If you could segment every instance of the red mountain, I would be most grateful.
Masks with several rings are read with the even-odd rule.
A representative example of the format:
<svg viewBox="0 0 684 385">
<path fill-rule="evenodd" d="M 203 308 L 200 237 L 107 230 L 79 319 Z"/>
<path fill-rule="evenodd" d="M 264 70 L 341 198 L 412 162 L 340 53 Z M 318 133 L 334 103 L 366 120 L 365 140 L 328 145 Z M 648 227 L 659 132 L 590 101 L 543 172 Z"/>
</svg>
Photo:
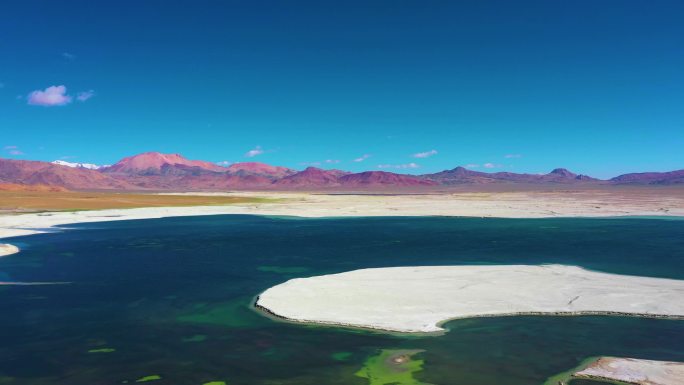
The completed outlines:
<svg viewBox="0 0 684 385">
<path fill-rule="evenodd" d="M 175 182 L 176 188 L 181 188 L 185 190 L 219 190 L 234 189 L 238 190 L 253 189 L 264 189 L 271 185 L 273 181 L 266 177 L 258 175 L 236 175 L 226 173 L 222 174 L 187 175 L 183 177 Z"/>
<path fill-rule="evenodd" d="M 388 187 L 393 186 L 400 187 L 429 186 L 438 185 L 436 181 L 428 180 L 414 176 L 398 174 L 381 171 L 368 171 L 360 173 L 344 175 L 338 179 L 340 184 L 347 187 Z"/>
<path fill-rule="evenodd" d="M 350 173 L 339 170 L 325 170 L 314 167 L 308 167 L 303 171 L 287 176 L 274 182 L 274 186 L 285 187 L 325 187 L 340 186 L 339 178 Z"/>
<path fill-rule="evenodd" d="M 267 164 L 256 162 L 242 162 L 230 165 L 227 169 L 230 173 L 238 175 L 255 175 L 267 177 L 273 179 L 279 179 L 296 173 L 297 171 L 288 168 L 276 166 L 272 166 Z"/>
<path fill-rule="evenodd" d="M 0 182 L 27 185 L 35 185 L 56 186 L 71 189 L 91 190 L 110 189 L 124 190 L 129 189 L 135 189 L 136 187 L 126 181 L 113 178 L 98 171 L 82 168 L 74 168 L 66 166 L 53 164 L 48 162 L 0 159 Z"/>
<path fill-rule="evenodd" d="M 45 186 L 81 190 L 115 189 L 120 190 L 139 190 L 143 189 L 180 191 L 189 190 L 234 190 L 262 189 L 267 190 L 344 189 L 366 189 L 420 187 L 447 185 L 493 183 L 511 183 L 535 185 L 542 185 L 599 183 L 607 185 L 626 184 L 655 185 L 684 185 L 684 170 L 659 173 L 639 173 L 622 175 L 607 181 L 602 181 L 583 175 L 579 175 L 562 168 L 555 169 L 548 174 L 525 174 L 506 172 L 487 173 L 469 170 L 460 167 L 436 173 L 416 176 L 377 171 L 353 173 L 337 170 L 327 170 L 311 167 L 299 172 L 288 168 L 253 162 L 237 163 L 225 168 L 209 162 L 189 160 L 177 154 L 164 154 L 149 152 L 123 159 L 112 166 L 97 170 L 36 161 L 0 159 L 0 183 L 27 186 Z"/>
<path fill-rule="evenodd" d="M 225 168 L 213 163 L 202 161 L 189 160 L 183 157 L 179 154 L 164 154 L 156 152 L 147 152 L 140 154 L 125 158 L 111 166 L 102 168 L 100 171 L 106 173 L 110 173 L 148 175 L 156 175 L 174 173 L 178 173 L 178 170 L 189 172 L 193 169 L 205 171 L 222 172 L 229 171 Z"/>
</svg>

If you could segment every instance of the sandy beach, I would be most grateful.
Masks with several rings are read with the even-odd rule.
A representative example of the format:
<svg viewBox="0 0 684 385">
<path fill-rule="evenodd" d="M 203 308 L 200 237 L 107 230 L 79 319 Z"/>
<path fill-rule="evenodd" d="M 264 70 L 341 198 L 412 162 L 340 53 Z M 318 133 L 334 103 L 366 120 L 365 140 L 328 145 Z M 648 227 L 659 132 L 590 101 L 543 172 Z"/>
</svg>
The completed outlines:
<svg viewBox="0 0 684 385">
<path fill-rule="evenodd" d="M 575 266 L 553 265 L 502 265 L 498 266 L 435 266 L 362 269 L 344 273 L 293 279 L 269 289 L 259 295 L 256 306 L 272 314 L 291 321 L 359 327 L 407 333 L 444 331 L 441 324 L 450 319 L 527 314 L 556 315 L 606 314 L 684 318 L 684 281 L 668 279 L 619 275 L 591 271 Z"/>
<path fill-rule="evenodd" d="M 520 218 L 642 216 L 684 216 L 684 189 L 637 189 L 628 190 L 517 192 L 488 192 L 482 193 L 464 192 L 425 194 L 331 194 L 263 192 L 217 193 L 196 193 L 174 194 L 188 196 L 216 196 L 265 198 L 256 202 L 240 202 L 224 205 L 132 208 L 59 212 L 59 211 L 24 214 L 10 213 L 0 216 L 0 238 L 33 234 L 45 231 L 54 226 L 81 223 L 180 216 L 242 214 L 312 217 L 390 216 L 452 216 Z"/>
</svg>

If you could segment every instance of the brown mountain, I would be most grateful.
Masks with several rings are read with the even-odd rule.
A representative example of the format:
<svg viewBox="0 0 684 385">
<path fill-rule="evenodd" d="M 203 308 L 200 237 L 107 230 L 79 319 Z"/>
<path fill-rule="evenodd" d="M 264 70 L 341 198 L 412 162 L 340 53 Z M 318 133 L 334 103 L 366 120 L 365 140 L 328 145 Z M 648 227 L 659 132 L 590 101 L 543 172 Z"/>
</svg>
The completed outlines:
<svg viewBox="0 0 684 385">
<path fill-rule="evenodd" d="M 624 174 L 610 179 L 611 182 L 615 184 L 636 184 L 659 185 L 665 185 L 684 184 L 684 169 L 679 170 L 668 172 L 656 172 L 634 173 Z"/>
<path fill-rule="evenodd" d="M 0 191 L 11 191 L 15 192 L 19 191 L 28 192 L 65 192 L 70 190 L 63 187 L 56 186 L 52 186 L 37 184 L 31 185 L 11 183 L 0 183 Z"/>
<path fill-rule="evenodd" d="M 496 183 L 527 183 L 532 184 L 565 183 L 593 182 L 599 180 L 588 176 L 575 174 L 564 168 L 558 168 L 553 170 L 547 174 L 532 174 L 505 172 L 488 173 L 469 170 L 462 167 L 456 167 L 456 168 L 432 174 L 421 175 L 422 178 L 434 181 L 444 185 L 467 184 Z"/>
</svg>

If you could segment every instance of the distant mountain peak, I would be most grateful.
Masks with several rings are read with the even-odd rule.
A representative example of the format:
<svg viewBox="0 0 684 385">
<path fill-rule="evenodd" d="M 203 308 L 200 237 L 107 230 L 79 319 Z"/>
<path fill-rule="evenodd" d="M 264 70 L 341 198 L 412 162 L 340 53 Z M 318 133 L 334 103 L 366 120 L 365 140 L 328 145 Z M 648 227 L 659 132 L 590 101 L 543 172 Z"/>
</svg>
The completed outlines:
<svg viewBox="0 0 684 385">
<path fill-rule="evenodd" d="M 342 185 L 355 187 L 380 187 L 393 186 L 402 187 L 427 186 L 438 185 L 434 181 L 411 175 L 398 174 L 384 171 L 366 171 L 364 172 L 345 175 L 339 178 L 339 180 Z"/>
<path fill-rule="evenodd" d="M 113 165 L 102 169 L 103 172 L 116 173 L 141 174 L 152 174 L 161 173 L 164 168 L 168 169 L 168 166 L 195 167 L 204 170 L 216 172 L 227 172 L 226 168 L 210 162 L 190 160 L 177 153 L 171 154 L 165 154 L 157 152 L 147 152 L 125 158 Z"/>
<path fill-rule="evenodd" d="M 99 167 L 95 164 L 71 162 L 60 160 L 48 162 L 17 160 L 0 158 L 0 182 L 13 189 L 37 186 L 63 187 L 70 189 L 89 189 L 191 191 L 244 189 L 317 190 L 389 190 L 395 188 L 404 190 L 420 187 L 489 184 L 512 184 L 533 186 L 612 185 L 628 184 L 649 185 L 684 185 L 684 170 L 665 172 L 647 172 L 626 174 L 607 180 L 600 180 L 584 175 L 574 173 L 564 168 L 557 168 L 545 174 L 537 174 L 506 172 L 486 172 L 470 170 L 462 166 L 431 174 L 419 175 L 409 175 L 376 170 L 355 173 L 334 169 L 324 169 L 312 166 L 300 171 L 258 162 L 235 163 L 227 167 L 204 161 L 190 160 L 177 153 L 144 152 L 140 154 L 124 158 L 112 166 Z"/>
<path fill-rule="evenodd" d="M 565 168 L 555 168 L 548 174 L 556 175 L 568 178 L 574 178 L 578 175 L 574 173 Z"/>
<path fill-rule="evenodd" d="M 274 185 L 281 186 L 290 186 L 298 188 L 315 187 L 327 187 L 339 185 L 339 178 L 347 174 L 346 172 L 338 170 L 326 170 L 315 167 L 308 167 L 302 171 L 285 177 L 276 181 Z"/>
<path fill-rule="evenodd" d="M 290 175 L 295 174 L 297 171 L 284 167 L 269 165 L 265 163 L 255 162 L 239 162 L 231 165 L 226 169 L 231 173 L 241 175 L 256 175 L 265 176 L 271 178 L 281 178 Z"/>
<path fill-rule="evenodd" d="M 623 174 L 613 178 L 610 181 L 616 184 L 637 184 L 660 185 L 684 185 L 684 169 L 665 172 L 647 172 Z"/>
</svg>

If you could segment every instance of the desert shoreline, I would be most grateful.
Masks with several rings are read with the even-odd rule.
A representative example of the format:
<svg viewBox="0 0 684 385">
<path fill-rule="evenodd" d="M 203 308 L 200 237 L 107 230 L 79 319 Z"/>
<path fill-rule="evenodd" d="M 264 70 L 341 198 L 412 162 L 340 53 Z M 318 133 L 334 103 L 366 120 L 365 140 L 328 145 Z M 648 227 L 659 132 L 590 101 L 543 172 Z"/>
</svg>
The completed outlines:
<svg viewBox="0 0 684 385">
<path fill-rule="evenodd" d="M 519 218 L 544 218 L 581 217 L 596 218 L 633 216 L 672 219 L 684 216 L 684 194 L 625 193 L 581 191 L 552 192 L 455 193 L 420 195 L 401 194 L 383 195 L 255 192 L 223 193 L 178 193 L 174 195 L 191 195 L 265 198 L 258 202 L 241 202 L 224 205 L 160 207 L 70 211 L 52 211 L 36 213 L 17 213 L 0 215 L 0 239 L 28 235 L 50 231 L 52 227 L 72 224 L 187 216 L 226 215 L 230 214 L 243 215 L 286 216 L 310 218 L 339 217 L 416 216 Z"/>
</svg>

